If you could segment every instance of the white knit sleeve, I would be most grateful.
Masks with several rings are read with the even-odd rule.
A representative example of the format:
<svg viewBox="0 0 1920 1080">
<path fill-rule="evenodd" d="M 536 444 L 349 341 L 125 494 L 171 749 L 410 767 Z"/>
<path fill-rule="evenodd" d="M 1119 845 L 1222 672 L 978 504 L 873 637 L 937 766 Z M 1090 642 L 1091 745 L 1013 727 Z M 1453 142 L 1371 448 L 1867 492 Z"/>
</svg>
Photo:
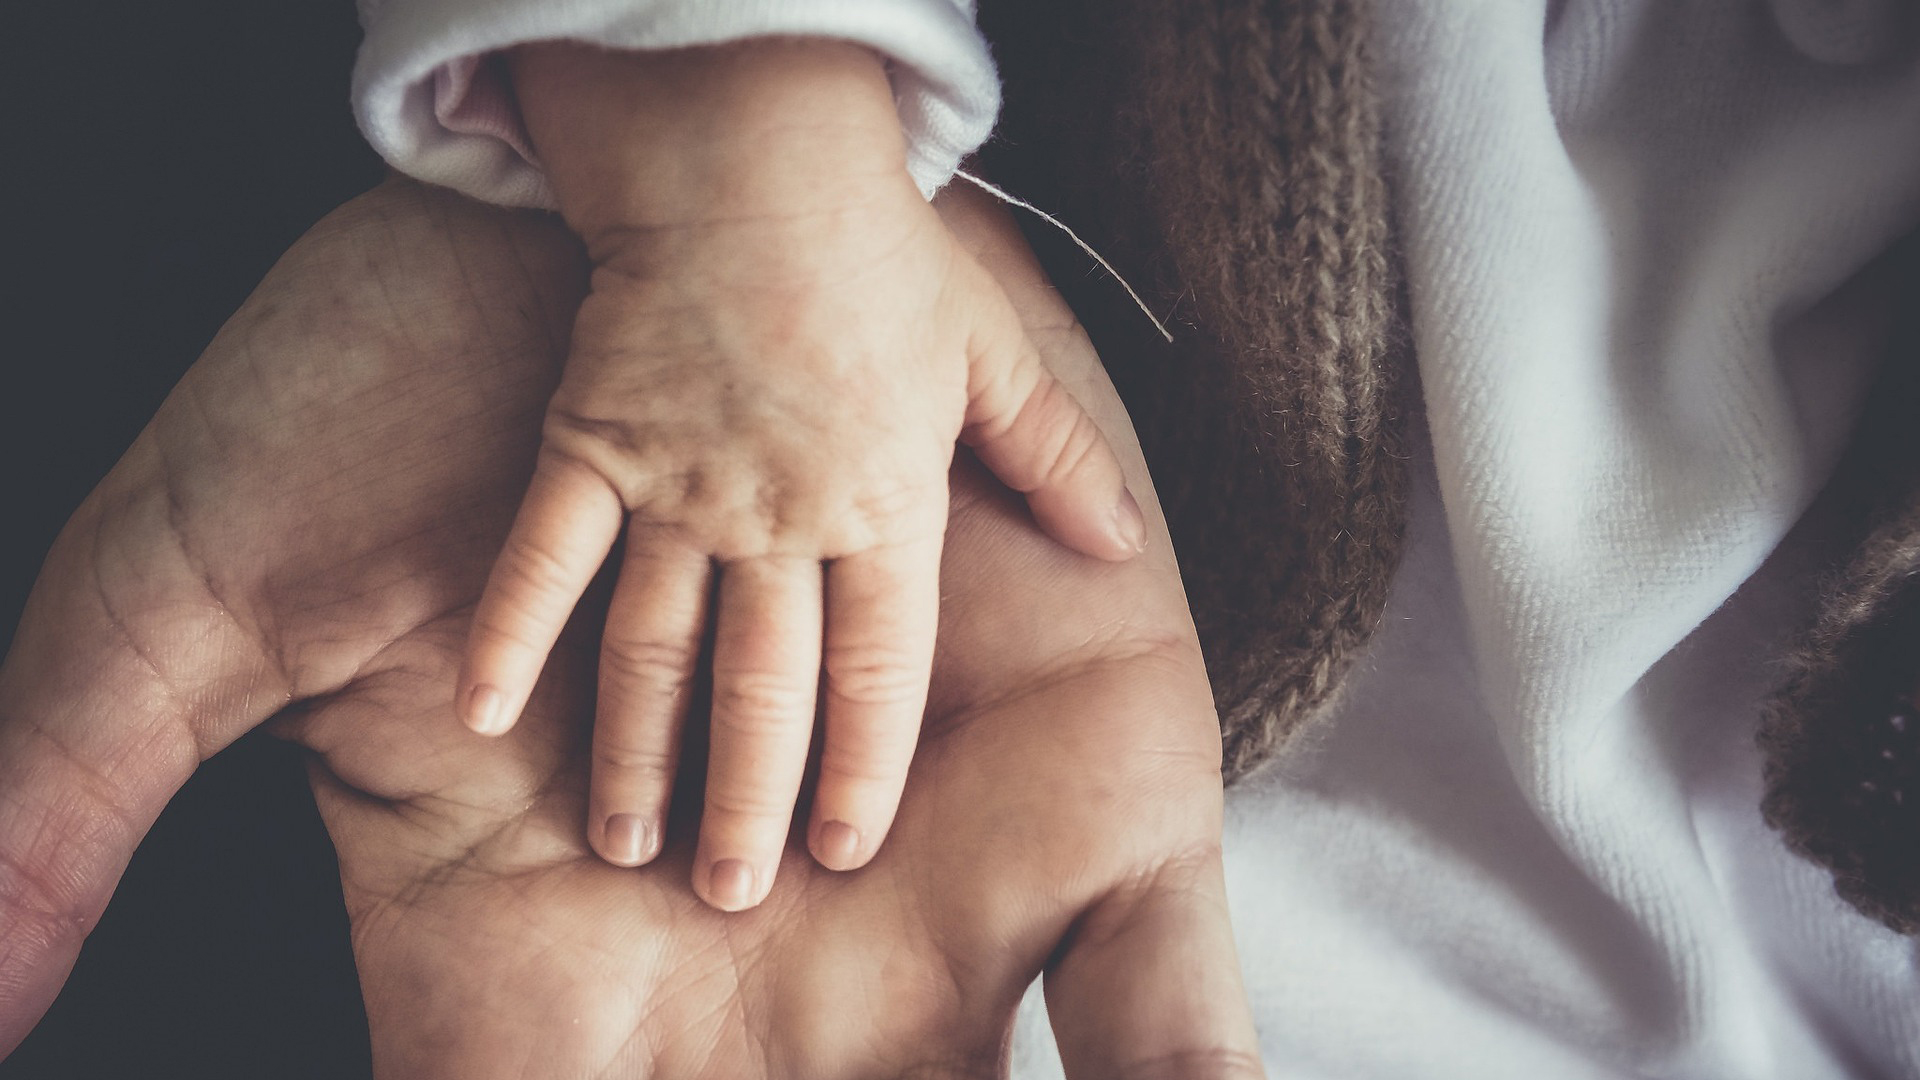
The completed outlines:
<svg viewBox="0 0 1920 1080">
<path fill-rule="evenodd" d="M 974 0 L 403 0 L 358 0 L 365 36 L 353 75 L 353 105 L 363 135 L 388 162 L 404 173 L 497 204 L 554 208 L 554 198 L 526 137 L 497 52 L 535 40 L 570 39 L 616 48 L 650 49 L 712 44 L 762 35 L 826 36 L 862 43 L 888 57 L 893 89 L 909 148 L 909 170 L 928 196 L 949 180 L 961 159 L 986 139 L 998 112 L 999 86 L 990 53 L 972 21 Z"/>
</svg>

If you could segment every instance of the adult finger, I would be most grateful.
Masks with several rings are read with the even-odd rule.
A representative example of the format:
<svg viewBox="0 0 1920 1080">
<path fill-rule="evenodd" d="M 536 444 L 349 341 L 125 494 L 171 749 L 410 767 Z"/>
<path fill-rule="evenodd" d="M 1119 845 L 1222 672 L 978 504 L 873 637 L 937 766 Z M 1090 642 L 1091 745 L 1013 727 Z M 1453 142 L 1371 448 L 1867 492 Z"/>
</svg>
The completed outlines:
<svg viewBox="0 0 1920 1080">
<path fill-rule="evenodd" d="M 512 728 L 577 602 L 603 563 L 617 537 L 624 509 L 616 493 L 597 472 L 571 459 L 543 449 L 528 491 L 476 609 L 455 699 L 463 722 L 481 734 L 498 735 Z"/>
<path fill-rule="evenodd" d="M 1122 467 L 1106 437 L 1069 390 L 1049 372 L 1009 305 L 1003 299 L 975 329 L 971 359 L 968 414 L 961 438 L 1002 482 L 1025 495 L 1037 523 L 1055 539 L 1090 556 L 1119 561 L 1143 551 L 1147 535 L 1143 512 L 1127 488 Z"/>
<path fill-rule="evenodd" d="M 132 529 L 141 542 L 119 545 L 105 534 L 97 495 L 64 531 L 44 566 L 0 672 L 0 1058 L 4 1058 L 35 1024 L 64 984 L 83 941 L 101 914 L 135 848 L 171 797 L 204 759 L 285 703 L 286 687 L 277 683 L 259 648 L 197 584 L 202 579 L 168 551 L 165 529 Z M 135 519 L 148 511 L 166 520 L 164 484 L 154 480 L 126 504 Z"/>
<path fill-rule="evenodd" d="M 601 647 L 591 772 L 588 833 L 597 852 L 616 865 L 635 866 L 651 860 L 660 850 L 705 618 L 711 577 L 710 557 L 665 534 L 637 524 L 629 529 L 624 560 L 611 600 Z"/>
<path fill-rule="evenodd" d="M 822 614 L 822 570 L 817 559 L 765 557 L 737 561 L 722 567 L 713 666 L 714 683 L 709 766 L 699 846 L 694 865 L 694 889 L 707 903 L 732 912 L 757 905 L 768 893 L 786 840 L 811 741 L 821 660 Z"/>
<path fill-rule="evenodd" d="M 1264 1076 L 1234 948 L 1218 853 L 1177 860 L 1106 895 L 1082 916 L 1046 976 L 1047 1008 L 1068 1078 L 1076 1080 L 1255 1080 Z"/>
<path fill-rule="evenodd" d="M 839 559 L 829 564 L 826 579 L 824 674 L 825 737 L 809 833 L 809 848 L 823 867 L 850 870 L 870 861 L 892 824 L 911 763 L 926 702 L 938 620 L 940 536 L 925 541 L 880 548 Z"/>
</svg>

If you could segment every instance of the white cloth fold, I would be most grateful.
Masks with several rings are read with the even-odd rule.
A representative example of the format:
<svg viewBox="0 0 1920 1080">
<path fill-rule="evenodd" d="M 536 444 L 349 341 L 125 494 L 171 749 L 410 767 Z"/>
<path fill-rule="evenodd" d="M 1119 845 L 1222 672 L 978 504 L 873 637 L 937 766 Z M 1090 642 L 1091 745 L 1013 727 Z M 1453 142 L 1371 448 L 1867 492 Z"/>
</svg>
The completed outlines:
<svg viewBox="0 0 1920 1080">
<path fill-rule="evenodd" d="M 650 0 L 359 0 L 365 36 L 353 76 L 354 113 L 366 138 L 391 165 L 408 175 L 502 205 L 554 208 L 553 196 L 529 147 L 500 65 L 487 59 L 510 46 L 540 40 L 571 39 L 619 49 L 656 49 L 712 44 L 766 35 L 831 37 L 859 42 L 888 57 L 897 106 L 908 141 L 908 168 L 922 191 L 930 196 L 989 134 L 997 114 L 1000 90 L 991 57 L 972 23 L 973 0 L 730 0 L 724 3 Z"/>
</svg>

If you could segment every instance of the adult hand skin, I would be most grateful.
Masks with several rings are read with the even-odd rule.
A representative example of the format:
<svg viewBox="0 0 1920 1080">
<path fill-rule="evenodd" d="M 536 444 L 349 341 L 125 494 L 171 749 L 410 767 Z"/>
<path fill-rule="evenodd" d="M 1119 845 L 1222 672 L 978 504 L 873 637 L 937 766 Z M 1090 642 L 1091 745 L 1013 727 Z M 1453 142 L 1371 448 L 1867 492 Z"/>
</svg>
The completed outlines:
<svg viewBox="0 0 1920 1080">
<path fill-rule="evenodd" d="M 583 273 L 579 252 L 550 221 L 495 212 L 396 180 L 334 213 L 289 251 L 55 543 L 0 675 L 0 1050 L 16 1045 L 56 993 L 140 836 L 197 763 L 263 721 L 312 750 L 315 794 L 337 850 L 379 1075 L 391 1077 L 938 1077 L 998 1075 L 1014 1007 L 1027 981 L 1045 970 L 1050 1013 L 1070 1077 L 1241 1078 L 1261 1075 L 1226 916 L 1219 850 L 1218 738 L 1199 654 L 1156 508 L 1148 553 L 1121 565 L 1075 556 L 1038 533 L 1017 501 L 964 462 L 956 470 L 933 701 L 892 839 L 866 870 L 836 875 L 791 846 L 768 902 L 743 915 L 713 912 L 686 888 L 691 832 L 676 833 L 661 861 L 637 871 L 607 866 L 583 842 L 594 642 L 570 635 L 518 728 L 500 741 L 477 738 L 455 721 L 451 697 L 468 615 L 525 483 Z M 1006 219 L 971 192 L 952 192 L 941 209 L 1006 286 L 1051 362 L 1121 450 L 1135 492 L 1151 491 L 1126 420 L 1088 345 Z"/>
</svg>

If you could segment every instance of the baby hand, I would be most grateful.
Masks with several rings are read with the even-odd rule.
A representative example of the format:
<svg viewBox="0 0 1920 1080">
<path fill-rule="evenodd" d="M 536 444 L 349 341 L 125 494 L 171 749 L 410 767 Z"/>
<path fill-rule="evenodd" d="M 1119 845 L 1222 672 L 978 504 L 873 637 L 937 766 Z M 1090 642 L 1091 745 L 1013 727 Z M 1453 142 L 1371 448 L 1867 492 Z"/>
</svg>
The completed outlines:
<svg viewBox="0 0 1920 1080">
<path fill-rule="evenodd" d="M 626 542 L 602 643 L 588 826 L 590 842 L 609 862 L 636 866 L 658 854 L 696 670 L 708 624 L 713 625 L 711 747 L 693 886 L 707 902 L 729 911 L 756 905 L 770 889 L 802 783 L 818 710 L 825 725 L 807 846 L 825 867 L 850 870 L 871 859 L 890 826 L 914 751 L 933 657 L 949 464 L 957 440 L 1028 501 L 1038 523 L 1065 544 L 1098 558 L 1126 559 L 1144 544 L 1144 525 L 1105 438 L 1040 362 L 999 285 L 960 247 L 911 183 L 884 73 L 871 53 L 839 43 L 791 41 L 657 54 L 615 54 L 559 45 L 521 52 L 514 62 L 524 110 L 570 222 L 587 239 L 595 273 L 548 416 L 534 479 L 476 613 L 457 701 L 468 725 L 490 734 L 511 728 L 576 602 L 626 527 Z"/>
</svg>

